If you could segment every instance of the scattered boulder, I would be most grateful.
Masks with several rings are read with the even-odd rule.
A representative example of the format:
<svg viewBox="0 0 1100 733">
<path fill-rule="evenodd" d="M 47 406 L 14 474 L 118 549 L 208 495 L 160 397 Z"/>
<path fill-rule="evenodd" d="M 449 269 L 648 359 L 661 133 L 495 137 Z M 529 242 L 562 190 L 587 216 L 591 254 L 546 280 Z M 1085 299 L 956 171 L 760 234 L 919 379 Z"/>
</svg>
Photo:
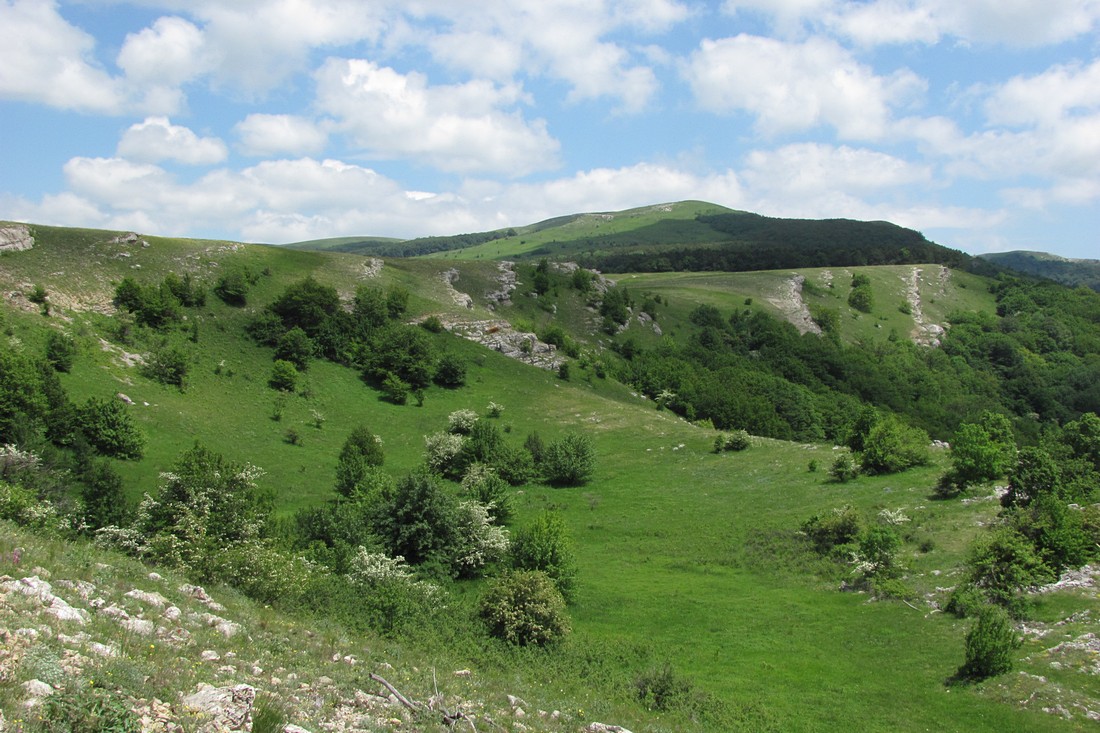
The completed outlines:
<svg viewBox="0 0 1100 733">
<path fill-rule="evenodd" d="M 26 225 L 12 225 L 8 226 L 0 227 L 0 252 L 12 252 L 28 250 L 32 248 L 34 244 L 34 239 Z"/>
<path fill-rule="evenodd" d="M 257 691 L 250 685 L 242 684 L 231 687 L 216 688 L 202 682 L 195 693 L 184 697 L 182 701 L 184 708 L 210 716 L 213 721 L 199 730 L 218 731 L 247 731 L 251 729 L 251 714 Z"/>
</svg>

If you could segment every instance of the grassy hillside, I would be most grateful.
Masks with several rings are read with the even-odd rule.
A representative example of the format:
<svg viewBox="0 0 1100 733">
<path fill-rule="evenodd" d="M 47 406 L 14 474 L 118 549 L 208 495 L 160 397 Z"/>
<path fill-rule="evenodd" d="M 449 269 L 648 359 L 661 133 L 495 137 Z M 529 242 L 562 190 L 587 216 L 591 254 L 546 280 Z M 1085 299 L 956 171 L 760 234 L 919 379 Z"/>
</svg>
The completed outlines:
<svg viewBox="0 0 1100 733">
<path fill-rule="evenodd" d="M 136 404 L 128 410 L 149 439 L 144 460 L 115 462 L 131 498 L 153 491 L 178 454 L 198 440 L 231 459 L 259 465 L 281 516 L 329 500 L 340 446 L 355 425 L 366 424 L 383 439 L 386 472 L 399 477 L 422 461 L 424 435 L 444 428 L 451 412 L 466 407 L 484 415 L 490 401 L 504 406 L 498 423 L 507 441 L 519 445 L 532 430 L 549 440 L 575 429 L 591 436 L 599 460 L 594 478 L 581 489 L 531 484 L 513 491 L 519 527 L 547 508 L 560 514 L 573 538 L 579 567 L 578 598 L 570 610 L 575 633 L 558 649 L 518 651 L 467 636 L 482 581 L 455 585 L 452 625 L 399 641 L 371 641 L 370 661 L 395 663 L 403 680 L 425 698 L 431 694 L 427 667 L 475 669 L 473 682 L 456 682 L 463 696 L 502 706 L 504 694 L 519 694 L 540 709 L 568 712 L 569 730 L 599 719 L 635 730 L 842 730 L 857 724 L 861 730 L 1075 730 L 1087 725 L 1083 709 L 1100 710 L 1097 676 L 1079 673 L 1077 651 L 1056 645 L 1095 630 L 1096 619 L 1074 614 L 1096 602 L 1094 588 L 1040 596 L 1034 626 L 1050 635 L 1030 635 L 1014 656 L 1022 672 L 975 685 L 944 685 L 962 661 L 963 638 L 971 623 L 936 611 L 957 579 L 969 544 L 998 508 L 983 486 L 967 502 L 935 500 L 932 493 L 947 458 L 938 452 L 928 467 L 841 484 L 825 480 L 833 446 L 755 438 L 746 452 L 715 454 L 713 430 L 688 422 L 599 373 L 598 359 L 576 359 L 569 381 L 445 333 L 430 336 L 437 346 L 467 358 L 467 385 L 457 390 L 430 387 L 421 406 L 385 402 L 353 369 L 314 359 L 299 393 L 281 397 L 266 385 L 273 353 L 244 336 L 244 324 L 291 283 L 310 274 L 349 299 L 359 283 L 410 290 L 409 320 L 433 314 L 449 320 L 511 319 L 537 330 L 558 322 L 593 355 L 610 340 L 582 299 L 566 292 L 536 299 L 517 289 L 511 305 L 495 304 L 484 295 L 499 285 L 496 263 L 449 259 L 389 260 L 375 273 L 361 257 L 215 242 L 145 238 L 133 243 L 112 242 L 115 233 L 35 227 L 35 249 L 0 256 L 6 345 L 27 353 L 41 353 L 50 329 L 74 336 L 79 349 L 72 371 L 60 377 L 75 401 L 125 392 Z M 941 324 L 952 310 L 994 310 L 980 277 L 928 267 L 890 267 L 802 269 L 804 303 L 837 309 L 844 342 L 886 342 L 891 331 L 903 338 L 918 327 L 909 293 L 913 284 L 924 320 Z M 121 357 L 155 346 L 156 336 L 114 342 L 113 285 L 128 275 L 155 280 L 171 269 L 211 281 L 227 268 L 243 265 L 261 274 L 242 309 L 213 299 L 186 316 L 199 324 L 195 343 L 186 327 L 168 336 L 189 354 L 190 373 L 185 392 L 153 382 Z M 909 517 L 900 554 L 911 601 L 871 601 L 866 593 L 837 591 L 850 570 L 813 554 L 797 534 L 803 521 L 848 504 L 869 516 L 900 509 Z M 661 294 L 661 328 L 686 337 L 693 306 L 746 307 L 786 315 L 791 271 L 733 274 L 639 274 L 620 277 L 632 291 Z M 636 682 L 670 664 L 677 694 L 697 702 L 652 711 L 635 698 Z M 868 315 L 846 305 L 851 280 L 857 272 L 868 275 L 876 304 Z M 233 608 L 293 637 L 299 623 L 235 599 Z M 35 563 L 79 554 L 85 576 L 98 558 L 58 545 L 37 549 Z M 24 296 L 39 284 L 52 304 L 48 318 Z M 471 296 L 469 309 L 443 277 L 452 266 L 459 269 L 453 288 Z M 633 319 L 628 330 L 659 341 L 652 328 Z M 27 539 L 15 534 L 0 547 L 4 554 Z M 290 428 L 301 435 L 297 445 L 285 440 Z M 2 683 L 10 700 L 17 680 Z M 1042 711 L 1062 707 L 1069 719 Z M 685 223 L 700 212 L 684 208 Z"/>
</svg>

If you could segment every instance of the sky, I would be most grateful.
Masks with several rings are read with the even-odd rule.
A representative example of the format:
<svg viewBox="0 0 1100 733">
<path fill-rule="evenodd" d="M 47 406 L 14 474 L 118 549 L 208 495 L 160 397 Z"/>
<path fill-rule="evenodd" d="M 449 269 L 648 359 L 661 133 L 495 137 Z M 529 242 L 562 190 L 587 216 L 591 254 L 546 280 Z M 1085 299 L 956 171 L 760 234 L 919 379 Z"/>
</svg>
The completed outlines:
<svg viewBox="0 0 1100 733">
<path fill-rule="evenodd" d="M 976 254 L 1021 249 L 1100 259 L 1100 0 L 392 0 L 0 0 L 0 219 L 274 244 L 354 234 L 406 238 L 521 226 L 556 216 L 698 199 L 770 216 L 886 220 L 919 230 L 938 243 Z"/>
</svg>

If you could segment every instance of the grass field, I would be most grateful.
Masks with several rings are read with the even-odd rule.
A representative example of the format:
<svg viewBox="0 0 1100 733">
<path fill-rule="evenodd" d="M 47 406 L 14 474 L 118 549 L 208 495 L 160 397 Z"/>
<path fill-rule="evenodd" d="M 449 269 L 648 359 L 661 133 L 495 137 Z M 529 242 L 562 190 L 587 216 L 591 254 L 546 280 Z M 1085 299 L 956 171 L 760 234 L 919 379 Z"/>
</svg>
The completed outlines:
<svg viewBox="0 0 1100 733">
<path fill-rule="evenodd" d="M 712 453 L 714 433 L 661 410 L 624 387 L 578 368 L 570 382 L 447 335 L 437 335 L 438 346 L 464 354 L 469 363 L 468 386 L 457 390 L 429 389 L 423 408 L 385 403 L 352 370 L 315 360 L 306 377 L 307 394 L 280 398 L 266 385 L 272 351 L 253 345 L 241 332 L 251 310 L 275 297 L 287 283 L 311 273 L 348 295 L 360 280 L 362 259 L 225 244 L 150 239 L 151 246 L 122 257 L 96 233 L 44 230 L 34 251 L 0 257 L 0 275 L 6 289 L 36 282 L 82 310 L 61 308 L 47 319 L 33 310 L 7 310 L 8 346 L 39 351 L 46 327 L 67 329 L 81 347 L 75 369 L 62 379 L 75 400 L 124 392 L 136 402 L 131 412 L 149 439 L 144 461 L 118 464 L 133 498 L 152 490 L 178 454 L 197 440 L 233 459 L 261 466 L 282 514 L 331 498 L 336 455 L 352 427 L 365 423 L 384 440 L 387 470 L 397 476 L 420 463 L 424 435 L 443 428 L 450 411 L 465 407 L 483 414 L 490 400 L 505 406 L 499 422 L 513 445 L 535 430 L 548 440 L 572 429 L 592 435 L 599 460 L 594 480 L 580 489 L 555 489 L 534 485 L 516 491 L 519 525 L 546 508 L 561 512 L 573 536 L 580 568 L 578 601 L 571 610 L 575 632 L 561 656 L 519 655 L 503 666 L 516 686 L 530 685 L 542 706 L 553 708 L 555 694 L 592 716 L 612 716 L 635 731 L 708 730 L 682 713 L 649 713 L 629 701 L 631 680 L 642 671 L 669 662 L 678 674 L 734 712 L 743 730 L 806 731 L 977 731 L 1082 729 L 1083 723 L 1041 713 L 1039 703 L 1023 706 L 1029 678 L 1018 674 L 970 687 L 944 684 L 960 663 L 967 623 L 933 611 L 921 599 L 953 584 L 967 544 L 996 508 L 992 502 L 934 501 L 930 495 L 944 463 L 900 474 L 835 485 L 824 480 L 833 447 L 756 439 L 745 453 Z M 86 308 L 109 300 L 112 281 L 139 270 L 146 276 L 184 265 L 209 278 L 230 258 L 241 258 L 258 270 L 267 269 L 243 311 L 212 301 L 199 313 L 199 342 L 173 336 L 191 355 L 190 378 L 185 392 L 153 383 L 100 347 L 108 317 Z M 838 591 L 844 572 L 806 552 L 796 533 L 803 520 L 847 503 L 873 516 L 881 509 L 903 509 L 911 519 L 902 555 L 917 603 L 869 602 L 867 595 Z M 751 301 L 763 309 L 789 273 L 636 275 L 621 279 L 631 290 L 661 293 L 669 302 L 661 323 L 678 329 L 694 304 L 707 302 L 727 311 Z M 845 303 L 852 271 L 834 270 L 830 289 L 822 270 L 800 271 L 813 284 L 806 299 L 841 310 L 843 338 L 856 341 L 909 333 L 914 319 L 899 310 L 912 267 L 867 268 L 877 303 L 871 314 L 856 314 Z M 413 291 L 413 314 L 467 312 L 452 302 L 440 275 L 450 261 L 387 261 L 379 285 L 401 284 Z M 942 286 L 927 267 L 919 285 L 925 317 L 939 323 L 951 309 L 990 307 L 982 280 L 955 272 Z M 1032 638 L 1017 654 L 1025 672 L 1056 678 L 1063 692 L 1045 691 L 1036 701 L 1096 700 L 1100 695 L 1095 676 L 1051 672 L 1042 651 L 1051 644 Z M 481 296 L 494 279 L 495 264 L 465 263 L 457 286 L 476 296 L 471 318 L 489 315 Z M 1096 603 L 1095 593 L 1052 596 L 1040 609 L 1052 622 Z M 562 669 L 583 659 L 586 651 L 601 658 L 600 679 L 588 679 L 586 668 Z M 546 313 L 524 300 L 510 312 L 533 320 Z M 576 328 L 589 316 L 576 304 L 564 320 Z M 439 656 L 458 665 L 466 652 L 452 648 Z M 301 434 L 300 446 L 284 440 L 291 427 Z M 275 403 L 282 399 L 282 418 L 273 420 Z M 472 658 L 492 668 L 500 661 Z"/>
</svg>

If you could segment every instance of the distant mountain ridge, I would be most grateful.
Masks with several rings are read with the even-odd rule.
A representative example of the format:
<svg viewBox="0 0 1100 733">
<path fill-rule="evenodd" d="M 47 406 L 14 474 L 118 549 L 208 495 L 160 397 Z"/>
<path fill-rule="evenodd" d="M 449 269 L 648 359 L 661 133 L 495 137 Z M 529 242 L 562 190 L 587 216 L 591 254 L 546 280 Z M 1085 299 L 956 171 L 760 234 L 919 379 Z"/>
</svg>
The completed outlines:
<svg viewBox="0 0 1100 733">
<path fill-rule="evenodd" d="M 400 241 L 366 237 L 298 243 L 293 248 L 322 249 L 382 257 L 444 257 L 450 259 L 522 260 L 533 259 L 572 260 L 607 272 L 714 271 L 746 271 L 806 267 L 933 263 L 990 274 L 996 269 L 962 252 L 929 241 L 920 232 L 883 221 L 785 219 L 734 210 L 706 202 L 684 201 L 613 212 L 584 213 L 555 217 L 527 226 L 445 236 L 426 237 Z"/>
<path fill-rule="evenodd" d="M 1100 293 L 1100 259 L 1073 259 L 1042 252 L 1026 251 L 1012 251 L 1002 253 L 993 253 L 980 255 L 981 259 L 995 264 L 1000 267 L 1027 275 L 1045 278 L 1071 287 L 1084 286 Z"/>
</svg>

